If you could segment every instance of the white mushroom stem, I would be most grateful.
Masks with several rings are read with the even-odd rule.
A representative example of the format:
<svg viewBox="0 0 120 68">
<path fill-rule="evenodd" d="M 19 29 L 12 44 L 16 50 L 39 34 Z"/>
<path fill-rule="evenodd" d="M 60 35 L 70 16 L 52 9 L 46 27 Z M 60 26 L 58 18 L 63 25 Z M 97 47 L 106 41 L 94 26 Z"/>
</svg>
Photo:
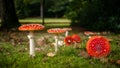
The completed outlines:
<svg viewBox="0 0 120 68">
<path fill-rule="evenodd" d="M 92 36 L 87 37 L 90 39 L 91 37 Z"/>
<path fill-rule="evenodd" d="M 35 56 L 35 48 L 34 35 L 32 31 L 31 31 L 28 36 L 29 40 L 29 43 L 30 47 L 29 45 L 30 51 L 30 56 L 33 57 Z"/>
<path fill-rule="evenodd" d="M 74 43 L 74 48 L 78 47 L 77 46 L 77 42 Z"/>
<path fill-rule="evenodd" d="M 58 46 L 60 46 L 65 45 L 63 43 L 65 42 L 58 40 Z"/>
<path fill-rule="evenodd" d="M 55 36 L 55 46 L 54 44 L 55 49 L 55 53 L 57 53 L 58 49 L 58 36 Z"/>
<path fill-rule="evenodd" d="M 90 40 L 91 36 L 89 35 L 87 35 Z"/>
<path fill-rule="evenodd" d="M 65 33 L 66 38 L 67 37 L 69 32 L 67 30 Z"/>
</svg>

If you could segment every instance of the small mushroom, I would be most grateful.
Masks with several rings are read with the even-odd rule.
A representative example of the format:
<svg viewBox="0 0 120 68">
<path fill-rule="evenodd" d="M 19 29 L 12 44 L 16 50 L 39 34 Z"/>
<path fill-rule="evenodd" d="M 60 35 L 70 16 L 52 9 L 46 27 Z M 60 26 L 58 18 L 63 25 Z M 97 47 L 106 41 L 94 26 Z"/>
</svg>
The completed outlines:
<svg viewBox="0 0 120 68">
<path fill-rule="evenodd" d="M 28 36 L 30 45 L 30 56 L 33 57 L 35 56 L 35 48 L 34 35 L 34 31 L 41 30 L 45 29 L 44 28 L 44 26 L 40 24 L 27 24 L 20 26 L 18 29 L 21 31 L 29 31 L 30 32 Z"/>
<path fill-rule="evenodd" d="M 77 43 L 80 43 L 81 41 L 81 39 L 79 35 L 75 34 L 74 34 L 70 37 L 73 39 L 74 47 L 77 48 Z"/>
<path fill-rule="evenodd" d="M 110 52 L 110 44 L 107 38 L 106 38 L 102 36 L 94 36 L 90 38 L 87 42 L 86 49 L 89 55 L 93 57 L 99 58 L 106 57 Z"/>
<path fill-rule="evenodd" d="M 73 43 L 73 40 L 71 36 L 66 36 L 64 39 L 65 45 L 69 46 L 70 45 Z"/>
<path fill-rule="evenodd" d="M 94 32 L 89 31 L 85 31 L 84 34 L 87 36 L 89 37 L 87 38 L 91 38 L 91 35 L 96 35 L 96 33 Z"/>
<path fill-rule="evenodd" d="M 58 49 L 58 35 L 65 32 L 66 30 L 59 28 L 52 28 L 47 30 L 48 33 L 52 33 L 55 34 L 55 46 L 54 44 L 55 49 L 55 53 L 57 53 Z"/>
</svg>

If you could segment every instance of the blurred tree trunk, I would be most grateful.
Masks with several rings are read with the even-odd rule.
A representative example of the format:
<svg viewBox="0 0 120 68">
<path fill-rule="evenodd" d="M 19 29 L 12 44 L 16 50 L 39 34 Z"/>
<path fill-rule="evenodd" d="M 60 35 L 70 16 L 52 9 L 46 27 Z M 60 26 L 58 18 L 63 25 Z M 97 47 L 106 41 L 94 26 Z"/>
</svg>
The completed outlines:
<svg viewBox="0 0 120 68">
<path fill-rule="evenodd" d="M 1 18 L 1 0 L 0 1 L 0 20 Z"/>
<path fill-rule="evenodd" d="M 40 17 L 43 18 L 43 0 L 41 0 L 40 7 Z"/>
<path fill-rule="evenodd" d="M 21 25 L 18 21 L 18 19 L 15 11 L 14 0 L 1 0 L 1 25 L 0 29 L 1 31 L 6 30 L 8 31 L 9 30 L 19 27 Z"/>
<path fill-rule="evenodd" d="M 45 0 L 41 0 L 40 10 L 41 20 L 42 18 L 42 23 L 44 26 L 44 4 Z"/>
</svg>

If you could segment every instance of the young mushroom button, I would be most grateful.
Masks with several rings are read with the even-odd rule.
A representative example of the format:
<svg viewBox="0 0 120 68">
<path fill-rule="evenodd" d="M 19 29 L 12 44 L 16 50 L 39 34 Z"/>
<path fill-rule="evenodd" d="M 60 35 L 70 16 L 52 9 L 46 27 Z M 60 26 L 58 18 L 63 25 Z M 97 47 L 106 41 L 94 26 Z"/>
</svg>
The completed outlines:
<svg viewBox="0 0 120 68">
<path fill-rule="evenodd" d="M 34 35 L 33 31 L 34 33 L 34 31 L 43 30 L 44 28 L 44 26 L 40 24 L 27 24 L 20 26 L 18 29 L 21 31 L 29 31 L 30 32 L 28 36 L 30 45 L 30 56 L 33 57 L 35 56 L 35 48 Z"/>
</svg>

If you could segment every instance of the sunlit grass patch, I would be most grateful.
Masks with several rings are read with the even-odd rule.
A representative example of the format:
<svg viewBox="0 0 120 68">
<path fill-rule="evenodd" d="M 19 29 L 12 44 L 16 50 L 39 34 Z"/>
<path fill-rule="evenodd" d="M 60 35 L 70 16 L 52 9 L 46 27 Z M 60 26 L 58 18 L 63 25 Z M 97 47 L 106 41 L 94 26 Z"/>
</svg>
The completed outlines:
<svg viewBox="0 0 120 68">
<path fill-rule="evenodd" d="M 68 23 L 72 22 L 68 19 L 62 18 L 46 18 L 45 17 L 44 22 L 48 24 L 59 23 Z M 42 23 L 42 19 L 40 18 L 26 18 L 24 19 L 20 19 L 18 20 L 22 23 Z"/>
</svg>

